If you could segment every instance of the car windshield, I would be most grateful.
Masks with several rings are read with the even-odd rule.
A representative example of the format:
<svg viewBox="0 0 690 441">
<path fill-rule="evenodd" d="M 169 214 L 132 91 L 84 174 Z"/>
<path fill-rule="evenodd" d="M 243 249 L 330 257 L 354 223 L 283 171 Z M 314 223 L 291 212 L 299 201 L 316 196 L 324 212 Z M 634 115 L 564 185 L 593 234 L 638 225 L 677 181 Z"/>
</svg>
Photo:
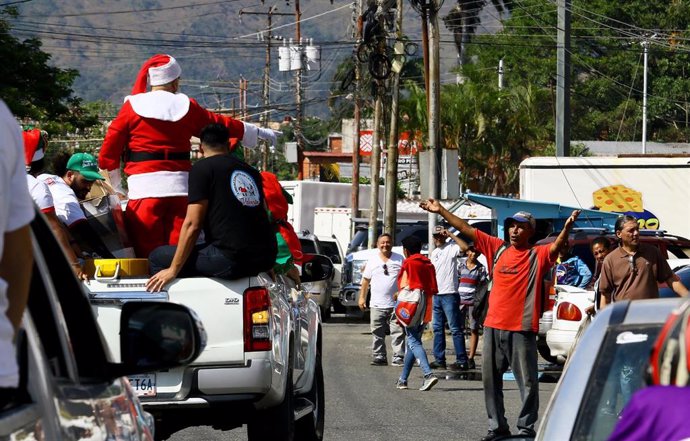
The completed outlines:
<svg viewBox="0 0 690 441">
<path fill-rule="evenodd" d="M 651 348 L 661 328 L 662 323 L 619 326 L 608 331 L 593 367 L 575 424 L 572 440 L 582 441 L 607 439 L 612 432 L 618 420 L 618 416 L 634 392 L 644 386 L 644 377 Z"/>
</svg>

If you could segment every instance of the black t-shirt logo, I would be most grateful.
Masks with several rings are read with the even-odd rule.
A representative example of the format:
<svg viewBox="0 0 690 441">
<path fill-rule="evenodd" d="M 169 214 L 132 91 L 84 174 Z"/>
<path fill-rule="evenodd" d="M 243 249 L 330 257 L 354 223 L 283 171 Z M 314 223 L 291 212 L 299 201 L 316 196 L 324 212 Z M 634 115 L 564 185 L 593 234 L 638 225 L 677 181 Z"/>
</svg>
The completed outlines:
<svg viewBox="0 0 690 441">
<path fill-rule="evenodd" d="M 242 205 L 249 207 L 257 207 L 260 203 L 260 195 L 257 184 L 251 176 L 251 175 L 243 171 L 237 170 L 232 173 L 230 180 L 231 189 L 233 194 Z"/>
</svg>

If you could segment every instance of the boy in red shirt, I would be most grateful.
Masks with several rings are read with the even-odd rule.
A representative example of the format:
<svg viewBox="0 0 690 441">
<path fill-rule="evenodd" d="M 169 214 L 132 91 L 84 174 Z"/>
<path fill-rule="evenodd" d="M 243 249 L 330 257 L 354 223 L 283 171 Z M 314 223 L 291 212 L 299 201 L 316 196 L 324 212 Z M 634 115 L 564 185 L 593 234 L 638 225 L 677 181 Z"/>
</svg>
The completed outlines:
<svg viewBox="0 0 690 441">
<path fill-rule="evenodd" d="M 401 375 L 397 382 L 397 389 L 408 389 L 407 380 L 416 358 L 419 360 L 420 366 L 424 374 L 424 382 L 419 390 L 425 391 L 429 390 L 438 382 L 438 378 L 433 375 L 422 342 L 422 334 L 426 324 L 430 322 L 432 317 L 432 298 L 438 291 L 434 266 L 428 258 L 420 254 L 422 246 L 421 240 L 414 236 L 409 236 L 402 241 L 405 258 L 398 276 L 398 286 L 399 290 L 406 287 L 411 290 L 420 289 L 424 292 L 426 303 L 426 313 L 420 325 L 406 327 L 406 335 L 407 349 Z"/>
</svg>

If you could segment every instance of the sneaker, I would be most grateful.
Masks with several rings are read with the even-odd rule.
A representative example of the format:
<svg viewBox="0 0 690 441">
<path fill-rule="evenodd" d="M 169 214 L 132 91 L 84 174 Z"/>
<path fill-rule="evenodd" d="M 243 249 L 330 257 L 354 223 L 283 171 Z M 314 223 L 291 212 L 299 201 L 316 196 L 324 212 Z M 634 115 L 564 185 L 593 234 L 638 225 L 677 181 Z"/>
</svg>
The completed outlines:
<svg viewBox="0 0 690 441">
<path fill-rule="evenodd" d="M 468 359 L 467 365 L 468 363 L 468 369 L 472 370 L 475 369 L 476 369 L 476 365 L 474 359 Z"/>
<path fill-rule="evenodd" d="M 396 385 L 397 389 L 404 390 L 408 389 L 408 386 L 406 381 L 402 381 L 401 379 L 398 379 L 396 383 Z"/>
<path fill-rule="evenodd" d="M 397 357 L 392 360 L 391 365 L 392 366 L 402 367 L 404 364 L 404 359 L 402 358 Z"/>
<path fill-rule="evenodd" d="M 438 383 L 438 378 L 432 374 L 429 374 L 431 375 L 425 377 L 423 385 L 421 386 L 419 390 L 423 391 L 427 391 L 431 389 L 434 385 Z"/>
<path fill-rule="evenodd" d="M 480 441 L 488 441 L 497 440 L 503 437 L 510 436 L 511 434 L 509 430 L 489 430 L 486 436 L 482 437 Z"/>
<path fill-rule="evenodd" d="M 384 358 L 374 358 L 371 363 L 371 365 L 376 366 L 385 366 L 388 364 L 386 359 Z"/>
<path fill-rule="evenodd" d="M 461 363 L 463 362 L 457 362 L 456 360 L 456 362 L 450 365 L 450 370 L 457 371 L 466 371 L 469 369 L 468 364 L 467 362 Z"/>
<path fill-rule="evenodd" d="M 446 363 L 445 361 L 434 361 L 429 364 L 431 369 L 440 369 L 444 370 L 447 368 Z"/>
</svg>

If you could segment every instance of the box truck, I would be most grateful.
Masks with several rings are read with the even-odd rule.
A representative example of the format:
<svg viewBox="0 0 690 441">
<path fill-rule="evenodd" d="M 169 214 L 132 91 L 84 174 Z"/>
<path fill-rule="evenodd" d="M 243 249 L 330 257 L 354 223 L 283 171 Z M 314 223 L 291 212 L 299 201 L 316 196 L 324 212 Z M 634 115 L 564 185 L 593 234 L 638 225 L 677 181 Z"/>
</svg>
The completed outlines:
<svg viewBox="0 0 690 441">
<path fill-rule="evenodd" d="M 687 193 L 690 180 L 690 156 L 658 156 L 642 155 L 637 156 L 603 157 L 535 157 L 524 160 L 520 165 L 520 199 L 548 202 L 615 213 L 630 214 L 637 218 L 641 229 L 660 230 L 690 238 L 690 198 Z"/>
<path fill-rule="evenodd" d="M 288 220 L 296 231 L 305 231 L 314 232 L 314 213 L 316 207 L 351 207 L 351 195 L 352 185 L 348 183 L 332 183 L 312 181 L 281 181 L 281 186 L 292 196 L 293 201 L 288 210 Z M 359 192 L 360 208 L 368 208 L 370 197 L 371 186 L 361 184 Z M 385 190 L 383 186 L 379 186 L 379 207 L 383 206 Z"/>
</svg>

